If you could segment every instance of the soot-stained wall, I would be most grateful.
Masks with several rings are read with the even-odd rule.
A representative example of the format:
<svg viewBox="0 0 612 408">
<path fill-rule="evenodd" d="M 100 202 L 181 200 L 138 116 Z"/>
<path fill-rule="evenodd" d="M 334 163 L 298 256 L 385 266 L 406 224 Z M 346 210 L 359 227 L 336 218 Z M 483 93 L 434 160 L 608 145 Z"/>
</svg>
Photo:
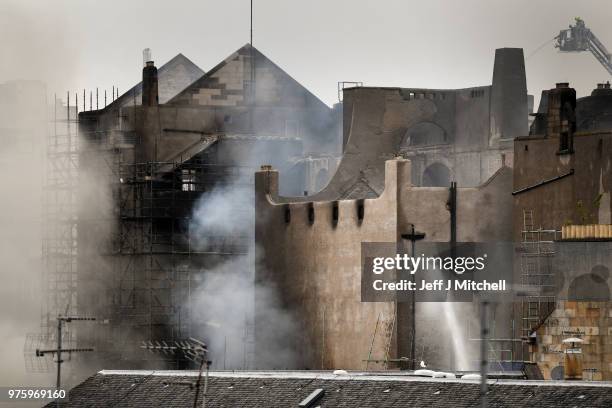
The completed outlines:
<svg viewBox="0 0 612 408">
<path fill-rule="evenodd" d="M 323 192 L 322 197 L 332 198 L 339 197 L 347 198 L 367 192 L 372 196 L 379 194 L 382 188 L 382 174 L 385 160 L 400 155 L 411 160 L 413 166 L 412 181 L 415 185 L 430 186 L 448 186 L 451 181 L 456 181 L 459 186 L 476 186 L 482 183 L 504 165 L 512 166 L 512 139 L 528 133 L 528 102 L 523 54 L 522 49 L 505 48 L 496 50 L 492 85 L 457 90 L 440 89 L 363 87 L 344 89 L 344 158 L 337 171 L 336 178 L 343 181 L 338 185 L 339 190 Z"/>
<path fill-rule="evenodd" d="M 384 189 L 378 198 L 305 202 L 278 196 L 278 172 L 269 170 L 256 173 L 256 249 L 257 253 L 256 280 L 277 286 L 284 306 L 292 312 L 301 329 L 294 346 L 302 355 L 294 368 L 327 369 L 364 369 L 372 343 L 372 358 L 383 360 L 387 354 L 390 358 L 406 356 L 402 343 L 397 342 L 397 332 L 405 331 L 411 320 L 397 311 L 394 303 L 367 303 L 360 300 L 361 242 L 389 242 L 402 244 L 401 234 L 408 233 L 413 223 L 419 231 L 425 232 L 427 241 L 442 242 L 450 241 L 450 216 L 447 206 L 450 190 L 440 187 L 412 187 L 410 160 L 394 159 L 385 162 Z M 458 241 L 508 241 L 510 237 L 511 201 L 508 196 L 511 188 L 511 170 L 505 166 L 497 172 L 491 180 L 478 187 L 457 189 Z M 257 327 L 266 327 L 266 322 L 256 317 L 256 340 L 261 346 L 272 333 L 257 331 Z M 421 319 L 418 324 L 422 327 L 437 323 Z M 333 217 L 335 205 L 338 209 L 337 222 Z M 427 355 L 428 361 L 437 361 L 436 356 Z M 427 339 L 428 342 L 443 342 L 442 339 Z M 383 367 L 373 362 L 368 368 Z M 363 205 L 363 219 L 358 208 Z M 378 320 L 378 332 L 374 335 Z"/>
</svg>

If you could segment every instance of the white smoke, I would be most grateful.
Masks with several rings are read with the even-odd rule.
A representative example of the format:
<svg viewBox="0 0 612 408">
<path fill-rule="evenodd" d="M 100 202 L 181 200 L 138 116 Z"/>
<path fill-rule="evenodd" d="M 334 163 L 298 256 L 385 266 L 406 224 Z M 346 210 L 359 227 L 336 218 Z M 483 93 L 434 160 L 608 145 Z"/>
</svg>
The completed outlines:
<svg viewBox="0 0 612 408">
<path fill-rule="evenodd" d="M 253 187 L 236 182 L 231 185 L 214 189 L 210 192 L 204 193 L 195 205 L 190 228 L 195 246 L 199 249 L 213 248 L 219 245 L 236 243 L 234 242 L 218 242 L 214 238 L 233 237 L 239 236 L 245 238 L 251 236 L 254 228 L 254 206 L 249 204 L 249 198 L 253 198 Z"/>
<path fill-rule="evenodd" d="M 255 267 L 256 263 L 254 237 L 254 198 L 253 186 L 238 181 L 203 195 L 194 207 L 191 227 L 192 238 L 198 250 L 220 253 L 221 260 L 217 264 L 205 268 L 192 302 L 194 325 L 201 328 L 203 337 L 209 346 L 214 369 L 292 368 L 296 359 L 293 339 L 297 331 L 290 313 L 281 306 L 275 288 L 255 282 Z M 267 341 L 255 350 L 255 313 L 271 327 L 257 328 L 273 334 L 272 341 L 266 336 Z M 241 255 L 224 255 L 232 251 L 242 251 Z M 255 310 L 255 298 L 257 298 L 257 310 Z"/>
</svg>

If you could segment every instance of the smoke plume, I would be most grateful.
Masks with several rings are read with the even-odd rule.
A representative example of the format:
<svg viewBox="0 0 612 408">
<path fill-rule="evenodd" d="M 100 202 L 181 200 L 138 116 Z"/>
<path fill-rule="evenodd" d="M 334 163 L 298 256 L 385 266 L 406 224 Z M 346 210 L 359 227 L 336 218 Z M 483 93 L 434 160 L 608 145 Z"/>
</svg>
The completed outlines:
<svg viewBox="0 0 612 408">
<path fill-rule="evenodd" d="M 225 258 L 212 267 L 204 270 L 192 303 L 195 326 L 201 328 L 203 337 L 209 345 L 214 369 L 293 368 L 296 357 L 292 339 L 297 331 L 290 313 L 281 307 L 276 290 L 272 286 L 255 283 L 255 268 L 256 262 L 254 236 L 254 186 L 236 181 L 202 196 L 194 208 L 192 226 L 198 249 L 223 252 L 230 245 L 231 249 L 243 251 L 242 255 Z M 260 328 L 275 335 L 270 336 L 273 340 L 261 345 L 255 351 L 254 334 L 255 297 L 258 299 L 257 316 L 265 316 L 265 321 L 273 322 L 272 327 Z"/>
</svg>

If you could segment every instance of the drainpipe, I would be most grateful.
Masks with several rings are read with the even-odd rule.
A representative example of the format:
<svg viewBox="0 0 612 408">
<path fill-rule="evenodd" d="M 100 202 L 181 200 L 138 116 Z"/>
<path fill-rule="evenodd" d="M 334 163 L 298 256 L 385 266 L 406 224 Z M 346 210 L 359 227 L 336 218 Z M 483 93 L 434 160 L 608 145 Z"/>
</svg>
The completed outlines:
<svg viewBox="0 0 612 408">
<path fill-rule="evenodd" d="M 457 255 L 456 251 L 457 239 L 457 183 L 452 181 L 449 190 L 449 199 L 447 207 L 450 213 L 450 244 L 451 256 L 454 260 Z M 449 349 L 450 353 L 450 369 L 452 372 L 455 368 L 454 355 L 454 349 L 451 342 Z"/>
</svg>

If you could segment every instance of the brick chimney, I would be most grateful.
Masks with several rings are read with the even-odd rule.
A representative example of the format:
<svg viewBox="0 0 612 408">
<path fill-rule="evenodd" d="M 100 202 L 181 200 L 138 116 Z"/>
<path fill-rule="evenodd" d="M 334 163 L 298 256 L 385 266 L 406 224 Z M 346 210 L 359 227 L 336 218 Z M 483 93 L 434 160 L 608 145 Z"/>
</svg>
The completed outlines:
<svg viewBox="0 0 612 408">
<path fill-rule="evenodd" d="M 576 130 L 576 117 L 575 113 L 576 107 L 576 91 L 572 88 L 570 88 L 568 83 L 558 83 L 555 88 L 548 91 L 547 127 L 546 132 L 547 137 L 555 138 L 559 138 L 559 154 L 573 153 L 573 137 Z"/>
<path fill-rule="evenodd" d="M 157 106 L 159 102 L 158 93 L 158 73 L 157 69 L 154 65 L 154 61 L 147 61 L 143 69 L 142 84 L 142 106 Z"/>
</svg>

